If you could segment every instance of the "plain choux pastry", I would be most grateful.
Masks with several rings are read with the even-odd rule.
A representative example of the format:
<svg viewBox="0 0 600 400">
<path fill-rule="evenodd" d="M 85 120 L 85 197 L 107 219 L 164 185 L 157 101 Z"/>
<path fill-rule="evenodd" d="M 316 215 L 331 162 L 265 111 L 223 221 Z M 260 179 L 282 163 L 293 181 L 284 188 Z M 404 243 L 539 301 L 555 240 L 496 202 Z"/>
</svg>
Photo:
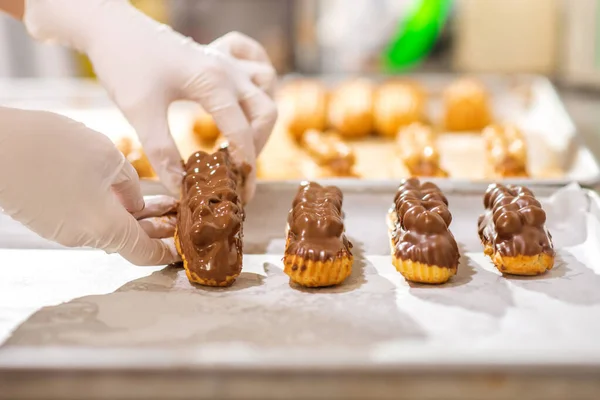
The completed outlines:
<svg viewBox="0 0 600 400">
<path fill-rule="evenodd" d="M 446 88 L 443 94 L 444 108 L 444 125 L 447 130 L 452 131 L 480 131 L 491 122 L 492 117 L 491 114 L 489 94 L 481 82 L 470 78 L 463 78 L 454 82 Z"/>
<path fill-rule="evenodd" d="M 200 143 L 207 144 L 214 143 L 220 135 L 219 129 L 215 121 L 212 116 L 203 110 L 200 110 L 195 119 L 193 125 L 193 131 L 196 138 L 199 139 Z"/>
<path fill-rule="evenodd" d="M 423 120 L 425 116 L 426 98 L 425 92 L 421 86 L 416 83 L 399 81 L 390 81 L 382 84 L 377 90 L 375 94 L 374 107 L 374 117 L 375 131 L 382 136 L 392 138 L 396 136 L 399 129 L 412 123 L 419 122 Z"/>
<path fill-rule="evenodd" d="M 361 138 L 370 134 L 373 130 L 373 120 L 374 86 L 368 79 L 355 79 L 343 83 L 333 91 L 330 98 L 328 115 L 331 127 L 339 133 L 343 138 Z"/>
<path fill-rule="evenodd" d="M 122 137 L 115 141 L 115 145 L 120 152 L 126 157 L 130 154 L 134 147 L 132 139 L 128 137 Z"/>
<path fill-rule="evenodd" d="M 327 115 L 328 91 L 324 84 L 316 80 L 302 79 L 290 82 L 285 86 L 280 94 L 279 103 L 281 108 L 280 114 L 285 122 L 284 123 L 289 134 L 296 140 L 300 141 L 304 132 L 311 129 L 315 129 L 321 131 L 325 129 L 327 124 Z"/>
<path fill-rule="evenodd" d="M 156 175 L 140 144 L 128 137 L 123 137 L 115 142 L 117 148 L 133 166 L 140 178 L 154 178 Z"/>
</svg>

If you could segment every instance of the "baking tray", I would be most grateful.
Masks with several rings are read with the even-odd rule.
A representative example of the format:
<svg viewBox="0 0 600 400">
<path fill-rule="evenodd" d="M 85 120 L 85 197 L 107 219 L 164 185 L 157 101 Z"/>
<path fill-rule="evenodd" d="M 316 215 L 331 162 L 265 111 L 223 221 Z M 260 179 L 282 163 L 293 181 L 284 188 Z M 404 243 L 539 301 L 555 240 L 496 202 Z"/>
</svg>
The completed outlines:
<svg viewBox="0 0 600 400">
<path fill-rule="evenodd" d="M 596 185 L 600 180 L 600 170 L 592 154 L 579 140 L 576 129 L 551 82 L 543 76 L 517 74 L 513 75 L 482 75 L 476 76 L 489 90 L 495 122 L 513 122 L 522 128 L 528 145 L 528 167 L 531 177 L 527 179 L 510 179 L 511 182 L 527 184 L 563 185 L 571 180 L 587 185 Z M 413 74 L 401 77 L 421 84 L 427 93 L 427 117 L 432 125 L 439 130 L 438 143 L 441 159 L 441 166 L 450 173 L 450 180 L 461 186 L 468 186 L 472 182 L 490 183 L 490 179 L 485 176 L 485 154 L 480 132 L 457 133 L 444 131 L 440 124 L 443 112 L 442 91 L 460 76 L 458 74 Z M 319 176 L 320 170 L 312 165 L 310 158 L 296 147 L 285 131 L 285 121 L 293 111 L 288 103 L 280 112 L 281 130 L 276 130 L 265 151 L 264 161 L 270 174 L 269 178 L 281 179 L 285 174 L 295 177 L 303 175 L 311 179 Z M 376 137 L 370 137 L 348 143 L 354 149 L 357 158 L 356 171 L 359 176 L 370 179 L 398 179 L 406 176 L 408 172 L 400 161 L 393 141 Z M 347 76 L 316 76 L 312 77 L 288 76 L 283 81 L 283 85 L 298 79 L 308 78 L 321 82 L 324 86 L 334 90 L 339 83 L 352 78 Z M 275 166 L 288 160 L 291 153 L 299 166 L 295 169 Z M 367 77 L 376 83 L 385 81 L 386 77 L 373 76 Z"/>
<path fill-rule="evenodd" d="M 453 215 L 452 228 L 462 252 L 458 274 L 447 285 L 431 286 L 407 283 L 391 266 L 385 218 L 397 186 L 384 182 L 338 181 L 344 194 L 347 234 L 354 243 L 355 264 L 351 277 L 337 288 L 303 289 L 291 285 L 282 270 L 285 220 L 298 182 L 259 185 L 255 200 L 246 208 L 244 272 L 231 288 L 220 289 L 191 286 L 181 268 L 135 268 L 117 256 L 94 251 L 0 249 L 0 285 L 0 315 L 10 320 L 2 326 L 5 343 L 0 349 L 0 398 L 75 398 L 82 393 L 99 398 L 219 398 L 371 398 L 546 398 L 596 398 L 600 388 L 600 285 L 600 201 L 596 194 L 573 185 L 560 190 L 541 188 L 534 190 L 546 208 L 549 228 L 558 251 L 555 269 L 539 277 L 502 277 L 483 255 L 476 228 L 478 214 L 483 211 L 481 192 L 444 187 Z M 0 245 L 5 243 L 7 232 L 0 236 Z"/>
<path fill-rule="evenodd" d="M 522 126 L 527 136 L 529 148 L 529 167 L 539 175 L 532 179 L 511 179 L 505 181 L 533 186 L 561 186 L 574 181 L 584 186 L 594 187 L 600 185 L 600 169 L 593 154 L 582 142 L 552 83 L 545 77 L 534 75 L 513 75 L 507 76 L 483 75 L 479 77 L 490 90 L 496 114 L 500 120 L 509 120 Z M 0 105 L 23 108 L 44 109 L 60 113 L 82 122 L 116 140 L 122 137 L 135 137 L 133 130 L 97 84 L 87 80 L 69 79 L 40 81 L 24 79 L 20 80 L 0 80 Z M 280 115 L 280 119 L 259 160 L 259 178 L 273 182 L 303 179 L 318 179 L 319 170 L 304 152 L 297 148 L 285 131 L 285 115 Z M 453 177 L 446 179 L 457 188 L 485 187 L 490 182 L 483 177 L 484 156 L 479 135 L 451 134 L 442 137 L 442 164 L 456 173 Z M 365 179 L 397 182 L 407 173 L 398 161 L 393 142 L 374 139 L 352 143 L 359 159 L 357 170 Z M 172 133 L 184 158 L 205 146 L 191 135 L 191 127 L 198 109 L 197 105 L 180 101 L 170 108 L 169 119 Z M 442 110 L 439 93 L 458 75 L 452 74 L 416 74 L 409 77 L 424 85 L 431 97 L 428 114 L 434 122 L 438 120 Z M 164 188 L 158 181 L 144 180 L 143 189 L 146 194 L 166 193 Z M 336 83 L 348 78 L 340 76 L 317 76 L 326 84 L 334 87 Z M 282 79 L 283 83 L 300 77 L 287 76 Z M 381 77 L 370 77 L 376 80 L 385 79 Z"/>
</svg>

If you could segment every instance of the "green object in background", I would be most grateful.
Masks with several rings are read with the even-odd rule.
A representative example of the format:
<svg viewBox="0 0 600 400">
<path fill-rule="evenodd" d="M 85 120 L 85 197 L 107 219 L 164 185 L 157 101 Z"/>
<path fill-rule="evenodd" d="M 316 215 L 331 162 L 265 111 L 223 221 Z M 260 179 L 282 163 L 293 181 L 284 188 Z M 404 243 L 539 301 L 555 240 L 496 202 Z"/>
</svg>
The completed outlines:
<svg viewBox="0 0 600 400">
<path fill-rule="evenodd" d="M 406 18 L 401 22 L 398 30 L 384 52 L 383 57 L 383 66 L 389 72 L 398 72 L 411 67 L 418 63 L 429 53 L 440 33 L 448 16 L 452 4 L 452 0 L 417 0 L 414 6 L 409 12 Z"/>
</svg>

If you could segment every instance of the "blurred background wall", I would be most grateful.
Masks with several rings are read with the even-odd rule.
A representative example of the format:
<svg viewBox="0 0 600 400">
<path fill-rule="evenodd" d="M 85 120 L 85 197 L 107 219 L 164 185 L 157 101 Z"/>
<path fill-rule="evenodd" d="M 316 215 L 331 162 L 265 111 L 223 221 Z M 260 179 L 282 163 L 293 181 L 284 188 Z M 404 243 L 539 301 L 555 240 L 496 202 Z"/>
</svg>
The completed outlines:
<svg viewBox="0 0 600 400">
<path fill-rule="evenodd" d="M 266 47 L 279 73 L 331 73 L 432 71 L 485 72 L 531 72 L 545 74 L 562 83 L 600 88 L 600 0 L 289 0 L 138 0 L 132 2 L 143 11 L 202 43 L 207 43 L 231 30 L 241 31 L 259 40 Z M 4 15 L 0 15 L 0 77 L 42 77 L 89 76 L 93 73 L 85 58 L 61 47 L 41 45 L 29 39 L 21 24 Z"/>
</svg>

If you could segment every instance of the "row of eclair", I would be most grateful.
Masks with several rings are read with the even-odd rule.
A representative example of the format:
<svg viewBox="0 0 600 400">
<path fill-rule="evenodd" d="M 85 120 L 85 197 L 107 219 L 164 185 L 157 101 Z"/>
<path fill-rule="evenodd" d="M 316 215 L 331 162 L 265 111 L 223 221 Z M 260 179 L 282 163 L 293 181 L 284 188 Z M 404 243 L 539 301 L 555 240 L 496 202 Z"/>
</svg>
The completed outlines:
<svg viewBox="0 0 600 400">
<path fill-rule="evenodd" d="M 440 163 L 440 151 L 435 130 L 425 123 L 425 91 L 418 83 L 399 80 L 394 80 L 375 86 L 370 80 L 358 79 L 343 83 L 339 88 L 329 92 L 321 82 L 309 80 L 299 80 L 285 87 L 280 99 L 284 109 L 286 105 L 291 111 L 281 113 L 289 116 L 286 125 L 288 130 L 319 168 L 321 177 L 338 176 L 355 177 L 354 168 L 357 159 L 353 148 L 345 142 L 344 138 L 357 138 L 374 129 L 383 136 L 396 138 L 398 158 L 404 165 L 408 175 L 422 177 L 447 177 L 448 173 Z M 527 177 L 527 149 L 523 134 L 518 128 L 510 125 L 489 125 L 491 114 L 488 95 L 482 84 L 475 80 L 465 78 L 458 80 L 447 87 L 444 93 L 445 111 L 445 127 L 455 130 L 483 130 L 484 149 L 486 154 L 486 176 L 490 178 Z M 128 138 L 122 138 L 117 145 L 142 178 L 154 178 L 155 174 L 140 145 Z M 194 135 L 204 145 L 214 144 L 220 136 L 219 130 L 211 116 L 200 111 L 194 121 L 193 129 Z"/>
<path fill-rule="evenodd" d="M 483 131 L 483 138 L 486 163 L 486 176 L 492 178 L 527 177 L 527 149 L 524 137 L 520 130 L 514 125 L 497 125 L 493 124 L 486 127 Z M 411 177 L 445 177 L 449 175 L 440 163 L 440 153 L 437 142 L 437 136 L 432 128 L 419 122 L 415 122 L 400 129 L 396 138 L 396 145 L 398 157 Z M 322 132 L 312 129 L 304 133 L 300 143 L 316 164 L 323 169 L 324 176 L 353 176 L 353 170 L 356 160 L 355 152 L 338 134 L 333 131 Z"/>
<path fill-rule="evenodd" d="M 527 177 L 527 154 L 525 140 L 520 130 L 514 126 L 508 125 L 490 125 L 483 130 L 486 158 L 486 176 L 497 178 L 520 177 Z M 418 123 L 414 123 L 401 129 L 397 135 L 396 144 L 399 159 L 403 164 L 410 176 L 423 177 L 447 177 L 449 173 L 440 165 L 440 153 L 438 148 L 436 135 L 431 127 Z M 353 150 L 339 135 L 332 131 L 324 132 L 309 130 L 303 135 L 301 143 L 314 162 L 325 172 L 325 176 L 353 176 L 353 168 L 357 159 Z M 116 145 L 132 164 L 141 178 L 153 178 L 155 174 L 148 160 L 141 147 L 128 138 L 122 138 Z"/>
<path fill-rule="evenodd" d="M 449 173 L 441 166 L 436 131 L 427 124 L 425 90 L 416 82 L 393 80 L 377 85 L 367 79 L 355 79 L 343 83 L 331 92 L 320 82 L 312 80 L 299 80 L 291 83 L 283 90 L 280 100 L 285 125 L 288 132 L 322 170 L 325 176 L 354 176 L 353 169 L 356 159 L 355 152 L 344 140 L 361 138 L 375 132 L 384 137 L 396 139 L 399 157 L 411 176 L 430 177 L 446 177 Z M 486 157 L 486 175 L 490 178 L 527 177 L 527 148 L 524 136 L 516 126 L 505 124 L 492 124 L 492 112 L 488 94 L 483 85 L 475 79 L 462 78 L 452 83 L 443 92 L 444 106 L 443 129 L 450 131 L 471 131 L 482 132 Z"/>
<path fill-rule="evenodd" d="M 191 156 L 187 163 L 177 224 L 176 243 L 190 281 L 209 286 L 230 286 L 242 270 L 242 229 L 244 218 L 243 205 L 239 194 L 247 171 L 234 165 L 226 148 L 211 154 L 199 152 Z M 413 178 L 405 181 L 399 187 L 388 215 L 388 225 L 394 266 L 409 281 L 428 283 L 444 283 L 457 273 L 459 261 L 459 248 L 449 228 L 452 219 L 446 198 L 436 185 Z M 295 282 L 306 287 L 320 287 L 340 284 L 350 275 L 353 263 L 352 244 L 346 236 L 342 208 L 343 195 L 339 188 L 332 186 L 323 187 L 315 182 L 301 185 L 294 199 L 287 219 L 284 271 Z M 484 197 L 485 212 L 478 221 L 479 233 L 485 252 L 502 273 L 525 275 L 541 274 L 554 265 L 554 252 L 551 237 L 545 226 L 546 215 L 531 191 L 521 186 L 490 185 Z"/>
<path fill-rule="evenodd" d="M 285 124 L 288 131 L 292 136 L 298 139 L 307 131 L 311 129 L 322 131 L 328 128 L 335 130 L 344 138 L 360 138 L 375 133 L 380 136 L 394 138 L 400 128 L 415 122 L 427 122 L 427 93 L 418 82 L 395 79 L 379 84 L 365 78 L 359 78 L 344 82 L 331 91 L 321 81 L 304 79 L 291 82 L 283 88 L 279 100 L 282 107 L 282 115 L 287 117 Z M 451 83 L 443 92 L 444 111 L 442 125 L 446 131 L 479 131 L 492 122 L 492 108 L 488 93 L 483 84 L 474 79 L 464 78 Z"/>
</svg>

